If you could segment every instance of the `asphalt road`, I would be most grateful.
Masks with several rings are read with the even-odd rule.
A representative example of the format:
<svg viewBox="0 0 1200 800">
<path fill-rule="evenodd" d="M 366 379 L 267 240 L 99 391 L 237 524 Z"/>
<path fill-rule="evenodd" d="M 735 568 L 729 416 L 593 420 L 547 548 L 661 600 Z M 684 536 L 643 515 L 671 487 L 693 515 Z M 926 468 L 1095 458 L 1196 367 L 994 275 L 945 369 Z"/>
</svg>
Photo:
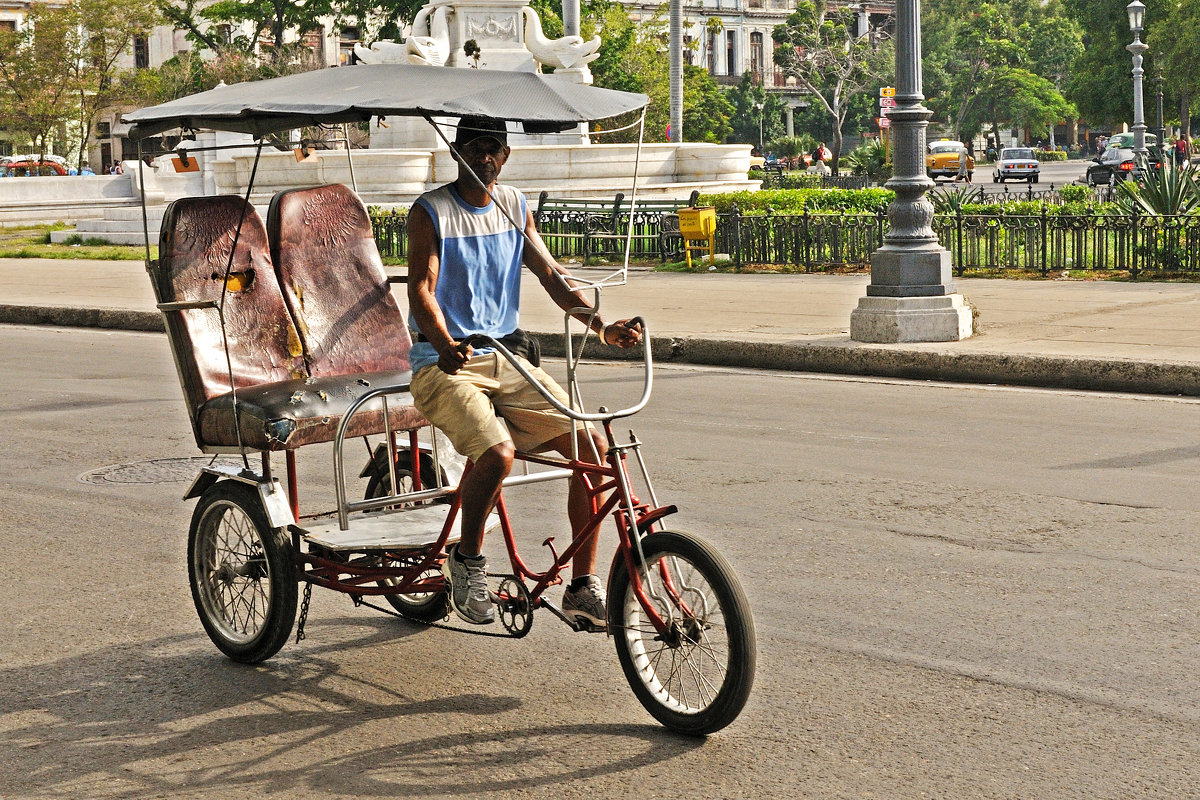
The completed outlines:
<svg viewBox="0 0 1200 800">
<path fill-rule="evenodd" d="M 1081 182 L 1088 164 L 1086 160 L 1077 159 L 1063 162 L 1046 162 L 1042 164 L 1038 183 L 1032 187 L 1035 194 L 1039 191 L 1049 189 L 1051 185 L 1058 187 L 1070 183 Z M 1021 182 L 994 183 L 992 179 L 993 168 L 991 164 L 980 162 L 975 169 L 973 185 L 982 188 L 986 194 L 1001 194 L 1018 195 L 1030 188 L 1028 184 Z M 940 180 L 937 185 L 945 187 L 955 187 L 955 183 L 948 180 Z"/>
<path fill-rule="evenodd" d="M 605 637 L 571 633 L 550 617 L 539 617 L 526 640 L 495 639 L 397 622 L 329 593 L 314 593 L 307 638 L 258 668 L 225 661 L 204 636 L 189 598 L 184 555 L 191 504 L 179 500 L 196 465 L 145 462 L 196 455 L 164 338 L 153 334 L 0 326 L 5 465 L 0 492 L 8 523 L 0 532 L 0 794 L 4 799 L 265 797 L 720 798 L 1179 798 L 1200 796 L 1200 689 L 1196 682 L 1200 559 L 1200 401 L 676 367 L 660 368 L 651 406 L 631 422 L 647 445 L 661 496 L 683 508 L 676 525 L 716 542 L 740 571 L 755 612 L 759 642 L 759 682 L 742 718 L 707 741 L 682 739 L 659 728 L 634 701 Z M 547 534 L 565 535 L 559 496 L 516 497 L 528 556 Z M 590 368 L 590 397 L 612 405 L 637 391 L 634 367 L 604 363 Z M 328 453 L 302 453 L 308 498 L 327 499 Z"/>
</svg>

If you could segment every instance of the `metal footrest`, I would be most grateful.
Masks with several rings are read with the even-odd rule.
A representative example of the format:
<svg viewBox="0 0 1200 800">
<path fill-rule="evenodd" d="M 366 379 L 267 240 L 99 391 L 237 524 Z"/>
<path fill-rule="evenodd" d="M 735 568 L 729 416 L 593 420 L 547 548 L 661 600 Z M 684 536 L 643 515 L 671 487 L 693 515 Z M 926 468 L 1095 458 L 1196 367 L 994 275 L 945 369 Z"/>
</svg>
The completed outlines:
<svg viewBox="0 0 1200 800">
<path fill-rule="evenodd" d="M 351 515 L 348 530 L 340 530 L 336 512 L 305 520 L 301 526 L 303 540 L 331 551 L 350 552 L 424 550 L 438 541 L 452 506 L 444 504 L 433 504 L 413 508 L 355 513 Z M 461 516 L 446 543 L 455 544 L 460 538 Z M 486 526 L 488 530 L 499 524 L 499 516 L 494 513 L 489 516 Z"/>
</svg>

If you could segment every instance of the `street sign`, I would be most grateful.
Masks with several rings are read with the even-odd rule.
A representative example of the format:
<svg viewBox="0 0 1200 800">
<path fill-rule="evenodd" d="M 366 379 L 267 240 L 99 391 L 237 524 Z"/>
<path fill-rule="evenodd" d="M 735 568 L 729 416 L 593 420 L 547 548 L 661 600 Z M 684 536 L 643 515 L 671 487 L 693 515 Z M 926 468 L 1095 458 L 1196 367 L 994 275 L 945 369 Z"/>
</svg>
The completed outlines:
<svg viewBox="0 0 1200 800">
<path fill-rule="evenodd" d="M 880 98 L 891 98 L 895 97 L 895 87 L 880 87 Z"/>
<path fill-rule="evenodd" d="M 890 128 L 890 119 L 886 117 L 881 117 L 877 118 L 878 128 L 885 129 Z"/>
<path fill-rule="evenodd" d="M 880 106 L 883 108 L 896 107 L 896 101 L 894 96 L 881 96 L 880 101 Z"/>
</svg>

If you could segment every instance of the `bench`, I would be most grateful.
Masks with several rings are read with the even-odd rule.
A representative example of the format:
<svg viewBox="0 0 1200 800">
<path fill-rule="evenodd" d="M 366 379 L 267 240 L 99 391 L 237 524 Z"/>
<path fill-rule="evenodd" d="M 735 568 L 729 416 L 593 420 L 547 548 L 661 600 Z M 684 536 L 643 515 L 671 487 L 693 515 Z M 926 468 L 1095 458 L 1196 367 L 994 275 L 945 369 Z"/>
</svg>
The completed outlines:
<svg viewBox="0 0 1200 800">
<path fill-rule="evenodd" d="M 540 233 L 554 255 L 575 255 L 569 243 L 581 242 L 581 254 L 585 261 L 594 255 L 617 256 L 624 252 L 630 210 L 623 193 L 617 193 L 612 201 L 559 198 L 552 198 L 543 190 L 534 215 Z M 669 199 L 655 199 L 637 200 L 633 207 L 633 251 L 643 255 L 658 254 L 664 261 L 673 244 L 678 252 L 682 253 L 682 241 L 676 216 L 672 227 L 671 219 L 679 208 L 697 205 L 699 190 L 694 190 L 687 200 Z M 556 241 L 567 245 L 552 246 Z"/>
<path fill-rule="evenodd" d="M 150 265 L 151 278 L 165 321 L 197 444 L 206 453 L 291 450 L 309 444 L 332 441 L 344 411 L 368 388 L 408 385 L 410 340 L 404 318 L 392 295 L 375 247 L 365 207 L 347 188 L 336 186 L 282 192 L 273 199 L 266 226 L 254 208 L 237 196 L 181 198 L 167 207 L 160 234 L 160 259 Z M 428 424 L 409 402 L 388 403 L 391 430 L 413 430 Z M 384 431 L 382 409 L 354 416 L 348 436 L 367 435 Z M 225 278 L 231 249 L 234 263 Z"/>
</svg>

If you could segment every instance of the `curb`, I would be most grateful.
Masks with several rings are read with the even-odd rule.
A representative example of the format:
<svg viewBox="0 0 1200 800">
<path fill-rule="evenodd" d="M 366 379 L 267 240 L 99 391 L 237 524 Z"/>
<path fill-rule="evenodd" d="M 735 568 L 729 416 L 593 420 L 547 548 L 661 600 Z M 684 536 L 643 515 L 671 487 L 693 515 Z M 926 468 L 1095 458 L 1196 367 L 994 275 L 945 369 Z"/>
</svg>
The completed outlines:
<svg viewBox="0 0 1200 800">
<path fill-rule="evenodd" d="M 1200 396 L 1200 364 L 994 353 L 961 353 L 945 350 L 916 350 L 851 342 L 848 338 L 821 343 L 766 343 L 692 337 L 652 337 L 653 358 L 659 362 L 771 370 L 824 373 L 952 382 L 1000 384 L 1063 389 L 1149 394 Z M 0 304 L 0 323 L 112 329 L 146 332 L 165 332 L 160 312 L 154 311 Z M 642 360 L 642 350 L 621 351 L 589 341 L 585 357 L 602 360 Z M 530 332 L 547 356 L 560 357 L 566 353 L 560 333 Z"/>
<path fill-rule="evenodd" d="M 1054 356 L 984 353 L 960 353 L 944 350 L 916 350 L 852 342 L 847 338 L 826 343 L 765 343 L 692 337 L 686 338 L 652 337 L 653 359 L 661 362 L 771 370 L 824 373 L 949 382 L 1017 385 L 1034 387 L 1146 394 L 1200 396 L 1200 368 L 1199 364 Z M 641 349 L 625 352 L 591 342 L 585 350 L 586 357 L 607 360 L 641 360 Z M 564 356 L 560 334 L 535 333 L 546 356 Z"/>
</svg>

